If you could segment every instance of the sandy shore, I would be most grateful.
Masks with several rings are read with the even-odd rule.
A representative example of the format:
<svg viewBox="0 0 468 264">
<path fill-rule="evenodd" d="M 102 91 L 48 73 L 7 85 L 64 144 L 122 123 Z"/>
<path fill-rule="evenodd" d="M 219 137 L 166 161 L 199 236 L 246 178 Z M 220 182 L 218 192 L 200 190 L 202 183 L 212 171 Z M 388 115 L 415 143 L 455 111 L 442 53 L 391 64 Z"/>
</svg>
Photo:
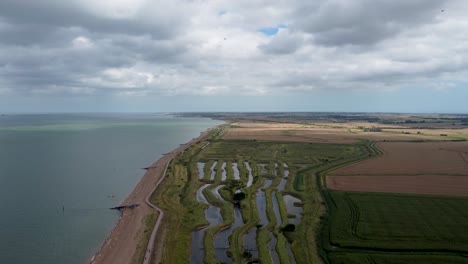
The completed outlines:
<svg viewBox="0 0 468 264">
<path fill-rule="evenodd" d="M 144 220 L 145 216 L 155 210 L 146 204 L 145 200 L 155 187 L 162 175 L 167 164 L 179 153 L 200 140 L 210 132 L 207 130 L 198 137 L 182 145 L 168 153 L 152 164 L 147 170 L 145 174 L 140 181 L 129 195 L 120 205 L 139 204 L 141 205 L 134 209 L 124 211 L 121 217 L 109 236 L 103 244 L 101 248 L 90 261 L 91 264 L 126 264 L 131 263 L 132 258 L 135 253 L 137 245 L 141 240 L 143 235 L 143 231 L 145 227 Z M 161 241 L 163 237 L 157 237 L 156 240 Z M 160 256 L 158 249 L 154 255 Z"/>
</svg>

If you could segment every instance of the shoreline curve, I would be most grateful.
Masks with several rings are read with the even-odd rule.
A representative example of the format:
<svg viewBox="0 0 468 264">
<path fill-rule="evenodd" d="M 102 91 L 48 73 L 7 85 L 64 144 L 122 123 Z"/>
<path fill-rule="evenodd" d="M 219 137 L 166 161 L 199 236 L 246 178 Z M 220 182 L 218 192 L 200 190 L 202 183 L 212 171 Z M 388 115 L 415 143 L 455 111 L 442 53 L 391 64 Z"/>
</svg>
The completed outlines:
<svg viewBox="0 0 468 264">
<path fill-rule="evenodd" d="M 213 128 L 209 128 L 203 132 L 197 137 L 164 154 L 156 161 L 148 167 L 144 175 L 127 197 L 120 205 L 139 203 L 141 205 L 135 209 L 123 211 L 121 216 L 110 233 L 94 256 L 89 260 L 89 264 L 124 264 L 131 263 L 138 244 L 141 240 L 145 226 L 144 219 L 149 213 L 155 210 L 159 213 L 158 218 L 153 228 L 149 243 L 145 251 L 144 263 L 149 263 L 150 259 L 153 254 L 159 260 L 161 256 L 162 243 L 157 249 L 154 249 L 154 242 L 159 229 L 160 224 L 164 215 L 163 211 L 150 203 L 149 198 L 164 178 L 166 170 L 173 158 L 194 144 L 200 141 L 210 133 Z M 154 253 L 150 251 L 153 248 Z"/>
</svg>

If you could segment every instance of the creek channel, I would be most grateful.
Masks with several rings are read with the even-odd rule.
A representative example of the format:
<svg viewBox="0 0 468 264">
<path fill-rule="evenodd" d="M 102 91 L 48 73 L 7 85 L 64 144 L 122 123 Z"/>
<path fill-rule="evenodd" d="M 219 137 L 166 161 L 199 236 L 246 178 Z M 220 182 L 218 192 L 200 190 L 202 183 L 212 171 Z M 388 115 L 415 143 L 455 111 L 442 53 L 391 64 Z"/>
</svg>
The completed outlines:
<svg viewBox="0 0 468 264">
<path fill-rule="evenodd" d="M 207 200 L 203 194 L 204 189 L 210 186 L 210 184 L 205 184 L 197 190 L 196 194 L 196 198 L 198 202 L 206 203 L 208 207 L 205 211 L 205 217 L 209 224 L 209 225 L 201 229 L 192 232 L 191 247 L 191 259 L 190 263 L 200 263 L 200 261 L 204 259 L 204 239 L 205 231 L 209 228 L 213 226 L 221 224 L 223 220 L 220 213 L 220 208 L 210 205 Z"/>
<path fill-rule="evenodd" d="M 258 259 L 258 247 L 256 240 L 258 229 L 267 226 L 269 222 L 266 211 L 266 196 L 265 189 L 269 188 L 274 181 L 279 175 L 278 170 L 278 165 L 276 162 L 272 178 L 267 178 L 266 164 L 257 164 L 260 168 L 260 172 L 264 177 L 264 184 L 256 193 L 256 205 L 259 218 L 259 226 L 250 229 L 243 237 L 244 251 L 250 252 L 253 259 Z M 203 194 L 203 190 L 212 184 L 205 184 L 197 190 L 196 195 L 197 201 L 207 204 L 208 208 L 205 211 L 205 217 L 209 223 L 209 225 L 192 233 L 191 263 L 199 263 L 204 257 L 204 235 L 206 230 L 211 227 L 222 224 L 223 220 L 219 208 L 208 203 L 207 199 Z M 214 240 L 215 255 L 218 261 L 224 263 L 233 263 L 227 252 L 230 246 L 229 237 L 235 229 L 243 224 L 242 215 L 239 207 L 234 206 L 234 221 L 232 225 L 220 231 L 215 235 Z M 287 165 L 283 163 L 283 174 L 278 184 L 271 193 L 272 206 L 276 221 L 275 228 L 279 228 L 283 224 L 276 195 L 277 192 L 282 192 L 287 184 L 289 173 L 289 169 Z M 302 202 L 301 200 L 287 194 L 282 195 L 288 215 L 294 215 L 294 218 L 289 218 L 289 223 L 297 225 L 301 222 L 303 208 L 294 204 Z M 273 232 L 269 232 L 270 240 L 268 244 L 269 251 L 273 263 L 279 263 L 279 257 L 276 250 L 277 239 Z M 252 170 L 248 162 L 245 162 L 245 167 L 249 173 L 248 177 L 247 188 L 253 184 L 253 179 Z M 226 185 L 219 185 L 212 189 L 212 191 L 216 198 L 226 203 L 218 191 Z M 287 243 L 287 250 L 291 264 L 296 262 L 291 248 L 291 244 Z M 201 180 L 205 177 L 199 172 L 204 170 L 205 163 L 197 163 L 198 176 Z M 214 162 L 210 169 L 211 171 L 210 179 L 215 180 L 215 168 L 218 162 Z M 239 179 L 238 163 L 233 163 L 234 178 Z M 226 162 L 222 166 L 222 180 L 226 180 Z"/>
<path fill-rule="evenodd" d="M 230 245 L 229 241 L 229 237 L 235 229 L 243 224 L 243 221 L 240 209 L 238 206 L 234 206 L 234 223 L 229 227 L 218 232 L 215 236 L 214 242 L 215 250 L 215 254 L 218 261 L 222 263 L 232 263 L 232 259 L 230 257 L 227 253 L 228 248 L 229 249 Z M 219 189 L 225 185 L 221 185 L 216 187 L 212 190 L 216 197 L 220 200 L 225 201 L 219 193 Z"/>
</svg>

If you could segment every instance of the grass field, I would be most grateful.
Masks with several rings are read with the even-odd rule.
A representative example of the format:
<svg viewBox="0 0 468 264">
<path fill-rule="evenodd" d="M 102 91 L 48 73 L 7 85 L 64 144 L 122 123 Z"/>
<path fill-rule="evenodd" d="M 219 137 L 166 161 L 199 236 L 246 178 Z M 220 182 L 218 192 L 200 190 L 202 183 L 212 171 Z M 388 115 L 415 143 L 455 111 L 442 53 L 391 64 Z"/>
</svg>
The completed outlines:
<svg viewBox="0 0 468 264">
<path fill-rule="evenodd" d="M 330 256 L 331 263 L 344 264 L 409 264 L 464 264 L 468 263 L 467 257 L 454 255 L 447 255 L 443 256 L 434 254 L 407 254 L 399 252 L 394 254 L 358 253 L 331 253 Z"/>
<path fill-rule="evenodd" d="M 437 262 L 445 257 L 455 258 L 460 263 L 467 263 L 468 259 L 461 258 L 468 255 L 468 202 L 468 198 L 461 198 L 436 196 L 385 194 L 329 191 L 330 203 L 330 216 L 328 224 L 323 232 L 329 243 L 325 245 L 331 263 L 407 263 L 405 259 L 414 259 L 415 263 L 451 263 L 449 262 Z M 370 257 L 375 261 L 359 262 L 358 259 L 367 258 L 366 254 L 373 251 L 382 251 L 376 258 Z M 413 252 L 412 256 L 401 257 L 390 253 L 398 253 Z"/>
</svg>

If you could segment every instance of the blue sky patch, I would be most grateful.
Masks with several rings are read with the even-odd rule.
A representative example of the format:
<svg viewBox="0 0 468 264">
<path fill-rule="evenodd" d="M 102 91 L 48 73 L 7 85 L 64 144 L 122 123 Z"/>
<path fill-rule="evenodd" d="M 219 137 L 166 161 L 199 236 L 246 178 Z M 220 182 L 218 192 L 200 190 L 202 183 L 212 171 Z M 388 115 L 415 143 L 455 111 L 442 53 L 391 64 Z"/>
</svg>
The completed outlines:
<svg viewBox="0 0 468 264">
<path fill-rule="evenodd" d="M 286 26 L 282 24 L 280 24 L 275 27 L 267 27 L 259 29 L 257 31 L 262 33 L 268 36 L 272 36 L 277 34 L 280 28 L 286 28 Z"/>
</svg>

